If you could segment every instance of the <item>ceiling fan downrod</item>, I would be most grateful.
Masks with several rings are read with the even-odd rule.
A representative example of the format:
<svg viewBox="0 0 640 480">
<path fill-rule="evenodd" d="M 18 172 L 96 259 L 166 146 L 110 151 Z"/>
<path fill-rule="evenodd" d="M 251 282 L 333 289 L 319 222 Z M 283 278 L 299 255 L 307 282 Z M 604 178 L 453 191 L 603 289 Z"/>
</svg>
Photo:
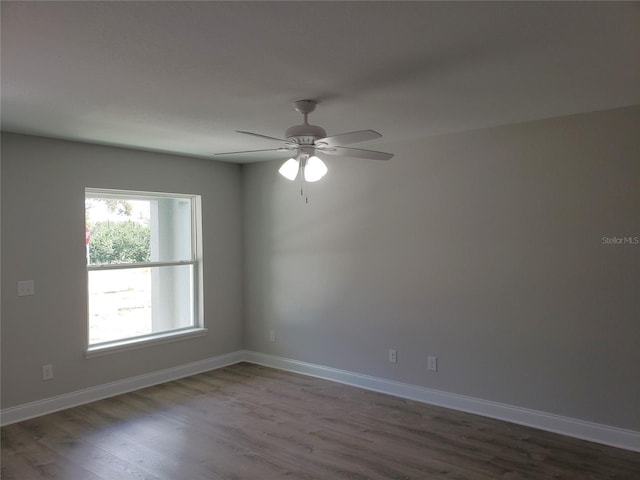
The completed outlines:
<svg viewBox="0 0 640 480">
<path fill-rule="evenodd" d="M 322 128 L 308 123 L 308 114 L 315 110 L 317 102 L 313 100 L 300 100 L 295 102 L 295 110 L 302 114 L 304 119 L 303 124 L 293 126 L 287 129 L 285 133 L 285 138 L 292 143 L 299 145 L 314 145 L 315 141 L 327 136 L 326 131 Z"/>
</svg>

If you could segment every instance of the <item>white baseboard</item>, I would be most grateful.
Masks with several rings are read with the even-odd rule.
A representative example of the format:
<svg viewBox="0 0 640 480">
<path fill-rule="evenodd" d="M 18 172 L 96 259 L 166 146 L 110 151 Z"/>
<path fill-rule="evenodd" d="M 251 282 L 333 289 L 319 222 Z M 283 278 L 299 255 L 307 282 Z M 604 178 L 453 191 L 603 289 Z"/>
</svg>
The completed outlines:
<svg viewBox="0 0 640 480">
<path fill-rule="evenodd" d="M 0 425 L 4 426 L 21 421 L 88 403 L 170 381 L 237 363 L 244 360 L 244 352 L 238 351 L 208 359 L 121 380 L 33 402 L 0 410 Z"/>
<path fill-rule="evenodd" d="M 230 365 L 244 361 L 329 380 L 434 405 L 493 418 L 616 447 L 640 452 L 640 432 L 613 427 L 581 420 L 446 392 L 324 366 L 251 351 L 238 351 L 208 359 L 114 382 L 0 410 L 0 425 L 6 425 L 147 387 Z"/>
<path fill-rule="evenodd" d="M 484 416 L 607 445 L 634 451 L 640 451 L 640 432 L 618 428 L 577 419 L 465 396 L 361 374 L 256 352 L 247 351 L 243 353 L 245 361 L 257 364 L 312 376 L 434 405 Z"/>
</svg>

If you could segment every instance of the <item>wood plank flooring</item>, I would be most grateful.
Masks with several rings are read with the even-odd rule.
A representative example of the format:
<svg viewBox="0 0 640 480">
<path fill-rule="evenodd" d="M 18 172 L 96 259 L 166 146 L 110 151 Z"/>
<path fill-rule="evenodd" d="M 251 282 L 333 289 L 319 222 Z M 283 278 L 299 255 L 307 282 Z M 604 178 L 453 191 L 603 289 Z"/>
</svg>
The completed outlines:
<svg viewBox="0 0 640 480">
<path fill-rule="evenodd" d="M 640 479 L 640 453 L 626 451 L 469 414 L 444 409 L 318 379 L 243 363 L 19 423 L 2 428 L 1 478 L 5 480 L 101 480 L 338 479 L 470 479 Z"/>
</svg>

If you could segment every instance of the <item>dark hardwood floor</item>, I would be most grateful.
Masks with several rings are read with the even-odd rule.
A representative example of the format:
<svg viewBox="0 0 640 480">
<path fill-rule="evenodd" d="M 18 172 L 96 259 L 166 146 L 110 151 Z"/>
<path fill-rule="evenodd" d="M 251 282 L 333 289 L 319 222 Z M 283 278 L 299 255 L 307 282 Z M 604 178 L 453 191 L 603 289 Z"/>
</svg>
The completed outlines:
<svg viewBox="0 0 640 480">
<path fill-rule="evenodd" d="M 619 479 L 640 479 L 640 454 L 481 417 L 440 408 L 283 371 L 243 363 L 4 427 L 2 431 L 1 479 L 117 480 L 315 479 Z"/>
</svg>

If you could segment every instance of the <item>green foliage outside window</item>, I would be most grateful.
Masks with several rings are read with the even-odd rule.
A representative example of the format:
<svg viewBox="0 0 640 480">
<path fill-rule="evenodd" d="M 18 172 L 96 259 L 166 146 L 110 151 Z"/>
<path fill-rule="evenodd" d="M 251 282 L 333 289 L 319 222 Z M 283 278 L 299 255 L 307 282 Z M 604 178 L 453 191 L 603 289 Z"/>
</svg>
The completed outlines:
<svg viewBox="0 0 640 480">
<path fill-rule="evenodd" d="M 115 222 L 98 222 L 91 227 L 91 239 L 89 247 L 89 256 L 90 264 L 110 264 L 150 262 L 150 231 L 149 227 L 131 220 Z"/>
</svg>

